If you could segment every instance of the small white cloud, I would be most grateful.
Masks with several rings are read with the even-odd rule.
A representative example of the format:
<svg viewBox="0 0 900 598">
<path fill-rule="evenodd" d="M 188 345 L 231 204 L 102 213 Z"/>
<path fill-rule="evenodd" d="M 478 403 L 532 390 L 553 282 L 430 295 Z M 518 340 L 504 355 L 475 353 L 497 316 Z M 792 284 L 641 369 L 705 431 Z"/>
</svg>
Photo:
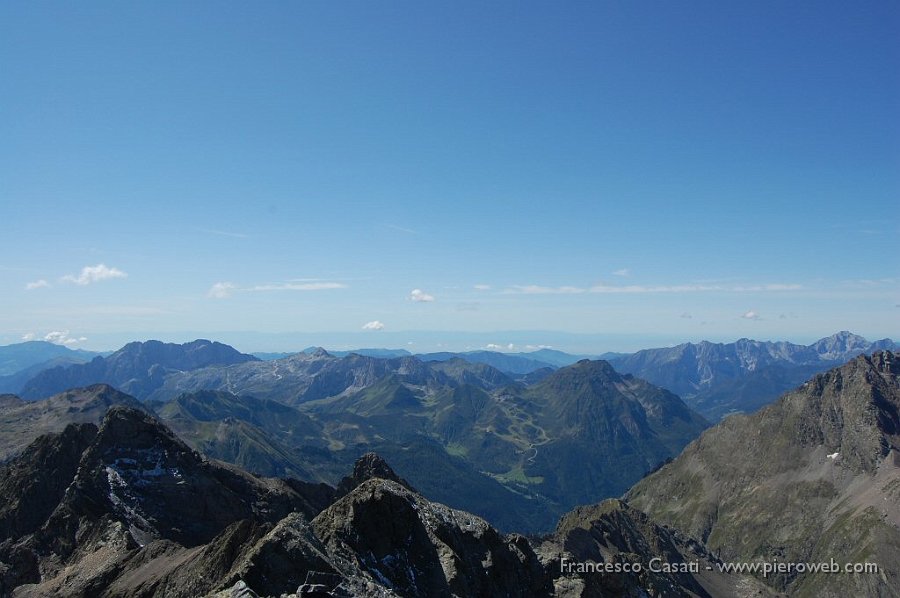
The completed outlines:
<svg viewBox="0 0 900 598">
<path fill-rule="evenodd" d="M 36 337 L 35 333 L 31 332 L 30 332 L 23 335 L 21 340 L 24 341 L 31 341 L 35 339 Z"/>
<path fill-rule="evenodd" d="M 275 283 L 263 284 L 247 287 L 239 287 L 233 283 L 229 282 L 219 282 L 214 284 L 207 293 L 208 297 L 220 299 L 227 298 L 238 292 L 267 292 L 290 291 L 315 291 L 348 288 L 344 283 L 313 280 L 298 279 L 298 280 L 280 283 Z"/>
<path fill-rule="evenodd" d="M 363 330 L 382 330 L 386 327 L 383 323 L 377 320 L 376 320 L 365 323 L 362 327 Z"/>
<path fill-rule="evenodd" d="M 493 343 L 488 343 L 485 348 L 491 351 L 511 351 L 515 350 L 515 346 L 512 342 L 505 345 Z"/>
<path fill-rule="evenodd" d="M 743 319 L 752 320 L 759 320 L 760 316 L 757 312 L 753 310 L 749 310 L 741 316 Z"/>
<path fill-rule="evenodd" d="M 578 294 L 582 293 L 611 294 L 690 293 L 707 292 L 777 292 L 801 290 L 805 287 L 798 284 L 770 284 L 742 286 L 728 286 L 704 284 L 657 285 L 653 286 L 637 285 L 615 285 L 599 282 L 587 288 L 572 286 L 551 287 L 538 285 L 515 285 L 504 290 L 505 294 Z M 627 268 L 613 273 L 620 276 L 626 276 Z"/>
<path fill-rule="evenodd" d="M 51 285 L 45 279 L 41 279 L 36 281 L 27 283 L 25 287 L 26 290 L 33 290 L 43 288 L 49 288 Z"/>
<path fill-rule="evenodd" d="M 127 277 L 126 273 L 116 268 L 110 268 L 103 264 L 99 264 L 95 266 L 87 266 L 83 268 L 78 276 L 70 275 L 63 276 L 61 280 L 67 282 L 82 286 L 108 279 L 121 278 Z"/>
<path fill-rule="evenodd" d="M 613 272 L 613 275 L 623 277 L 628 277 L 630 274 L 630 270 L 627 268 L 623 268 Z"/>
<path fill-rule="evenodd" d="M 431 302 L 435 301 L 435 297 L 419 289 L 413 289 L 410 294 L 409 300 L 416 302 Z"/>
<path fill-rule="evenodd" d="M 472 287 L 476 290 L 483 291 L 487 291 L 492 289 L 491 285 L 485 284 L 476 284 Z"/>
<path fill-rule="evenodd" d="M 88 340 L 84 336 L 77 339 L 69 336 L 69 330 L 64 331 L 54 331 L 50 332 L 44 336 L 43 340 L 56 344 L 67 346 L 70 346 Z"/>
<path fill-rule="evenodd" d="M 208 298 L 223 299 L 230 297 L 236 287 L 233 283 L 227 282 L 218 282 L 213 284 L 207 293 Z"/>
</svg>

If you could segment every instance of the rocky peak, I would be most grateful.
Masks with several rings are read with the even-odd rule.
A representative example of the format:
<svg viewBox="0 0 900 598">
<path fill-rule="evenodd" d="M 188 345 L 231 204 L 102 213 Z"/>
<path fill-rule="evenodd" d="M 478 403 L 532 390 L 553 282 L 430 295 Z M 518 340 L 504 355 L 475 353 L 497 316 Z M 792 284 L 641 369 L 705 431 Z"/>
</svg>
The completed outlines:
<svg viewBox="0 0 900 598">
<path fill-rule="evenodd" d="M 332 357 L 330 353 L 322 347 L 317 347 L 312 350 L 309 353 L 310 356 L 316 358 L 325 358 Z"/>
<path fill-rule="evenodd" d="M 137 450 L 158 447 L 172 448 L 185 453 L 193 453 L 191 449 L 156 418 L 148 413 L 133 408 L 120 405 L 114 405 L 108 410 L 99 430 L 97 441 L 98 446 L 102 448 L 131 449 Z"/>
<path fill-rule="evenodd" d="M 538 386 L 548 386 L 559 390 L 568 391 L 580 389 L 595 388 L 614 384 L 622 380 L 622 376 L 605 360 L 592 360 L 584 359 L 570 366 L 561 368 L 543 380 Z"/>
<path fill-rule="evenodd" d="M 393 481 L 408 489 L 413 490 L 406 480 L 401 479 L 381 457 L 372 451 L 360 457 L 355 463 L 352 474 L 342 479 L 337 488 L 337 496 L 342 497 L 349 493 L 365 481 L 372 479 L 381 479 Z"/>
<path fill-rule="evenodd" d="M 825 359 L 829 359 L 846 353 L 852 351 L 864 351 L 870 344 L 865 338 L 847 331 L 841 331 L 828 337 L 823 338 L 811 345 L 815 351 Z"/>
<path fill-rule="evenodd" d="M 531 547 L 519 536 L 504 537 L 478 517 L 425 499 L 396 482 L 370 478 L 312 520 L 313 531 L 334 556 L 359 563 L 362 569 L 402 596 L 496 596 L 549 595 L 548 581 Z"/>
</svg>

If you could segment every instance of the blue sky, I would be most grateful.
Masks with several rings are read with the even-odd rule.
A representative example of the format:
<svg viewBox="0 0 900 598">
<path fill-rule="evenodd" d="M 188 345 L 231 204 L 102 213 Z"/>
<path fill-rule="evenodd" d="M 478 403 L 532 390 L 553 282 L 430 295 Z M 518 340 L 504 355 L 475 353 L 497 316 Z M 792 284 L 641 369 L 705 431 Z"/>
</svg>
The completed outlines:
<svg viewBox="0 0 900 598">
<path fill-rule="evenodd" d="M 750 338 L 808 341 L 845 328 L 874 338 L 900 335 L 900 269 L 898 265 L 900 166 L 900 5 L 894 2 L 614 3 L 215 2 L 51 3 L 5 2 L 0 14 L 0 343 L 55 335 L 72 346 L 107 349 L 134 337 L 185 340 L 200 335 L 235 342 L 244 350 L 290 350 L 300 344 L 466 348 L 494 342 L 599 352 L 690 340 Z"/>
</svg>

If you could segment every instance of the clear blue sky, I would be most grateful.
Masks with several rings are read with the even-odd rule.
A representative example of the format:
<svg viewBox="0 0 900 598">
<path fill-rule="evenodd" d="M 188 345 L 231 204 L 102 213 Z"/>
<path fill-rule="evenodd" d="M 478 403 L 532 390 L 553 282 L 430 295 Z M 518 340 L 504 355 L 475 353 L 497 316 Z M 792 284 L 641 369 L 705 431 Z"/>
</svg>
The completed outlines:
<svg viewBox="0 0 900 598">
<path fill-rule="evenodd" d="M 900 42 L 900 4 L 893 2 L 357 2 L 3 2 L 0 14 L 0 343 L 65 331 L 71 345 L 110 349 L 132 337 L 237 339 L 246 350 L 302 348 L 272 333 L 303 332 L 323 344 L 460 348 L 512 342 L 601 351 L 700 339 L 770 338 L 806 341 L 846 328 L 873 338 L 900 334 Z M 551 331 L 591 335 L 580 343 Z"/>
</svg>

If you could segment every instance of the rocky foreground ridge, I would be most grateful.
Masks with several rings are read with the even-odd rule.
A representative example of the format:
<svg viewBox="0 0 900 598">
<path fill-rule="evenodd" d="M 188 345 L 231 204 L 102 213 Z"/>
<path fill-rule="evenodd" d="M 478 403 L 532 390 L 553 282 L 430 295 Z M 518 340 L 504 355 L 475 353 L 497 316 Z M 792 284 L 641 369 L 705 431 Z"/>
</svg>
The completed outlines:
<svg viewBox="0 0 900 598">
<path fill-rule="evenodd" d="M 99 427 L 89 423 L 69 424 L 62 433 L 41 436 L 0 470 L 0 595 L 129 597 L 180 596 L 709 596 L 744 595 L 758 583 L 724 574 L 650 573 L 629 574 L 565 571 L 561 561 L 647 562 L 656 556 L 668 562 L 715 561 L 701 545 L 654 524 L 644 515 L 615 500 L 576 510 L 563 518 L 554 534 L 539 540 L 499 533 L 481 518 L 424 499 L 374 454 L 365 455 L 338 488 L 288 479 L 259 478 L 195 452 L 147 412 L 119 405 L 111 407 Z"/>
</svg>

